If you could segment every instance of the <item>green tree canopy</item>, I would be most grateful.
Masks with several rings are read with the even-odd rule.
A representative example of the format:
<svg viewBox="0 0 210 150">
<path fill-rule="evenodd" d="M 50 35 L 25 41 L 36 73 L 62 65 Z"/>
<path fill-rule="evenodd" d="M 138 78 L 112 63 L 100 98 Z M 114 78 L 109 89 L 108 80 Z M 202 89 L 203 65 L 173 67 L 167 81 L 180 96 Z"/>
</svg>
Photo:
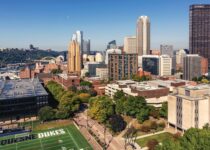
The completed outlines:
<svg viewBox="0 0 210 150">
<path fill-rule="evenodd" d="M 107 122 L 108 127 L 114 132 L 119 132 L 125 129 L 126 125 L 126 123 L 122 117 L 122 116 L 114 114 L 114 115 L 111 116 Z"/>
<path fill-rule="evenodd" d="M 116 101 L 124 97 L 125 97 L 125 95 L 123 91 L 122 90 L 118 90 L 114 95 L 114 97 L 113 97 L 115 101 Z"/>
<path fill-rule="evenodd" d="M 138 113 L 140 113 L 143 108 L 143 111 L 146 106 L 147 108 L 146 103 L 146 102 L 144 98 L 142 97 L 136 96 L 138 97 L 129 96 L 125 102 L 124 103 L 124 110 L 126 115 L 127 113 L 127 115 L 135 117 Z"/>
<path fill-rule="evenodd" d="M 210 130 L 203 128 L 205 129 L 190 128 L 184 133 L 183 137 L 181 137 L 178 141 L 174 141 L 174 139 L 169 139 L 157 147 L 157 150 L 170 150 L 168 149 L 174 150 L 172 149 L 181 150 L 209 150 L 210 146 Z"/>
<path fill-rule="evenodd" d="M 53 74 L 57 74 L 62 73 L 62 70 L 60 69 L 52 69 L 51 72 Z"/>
<path fill-rule="evenodd" d="M 89 114 L 91 118 L 95 119 L 100 122 L 103 123 L 105 123 L 108 119 L 110 116 L 114 114 L 114 104 L 110 98 L 105 96 L 96 96 L 98 97 L 91 98 L 89 104 L 90 104 L 88 114 Z"/>
<path fill-rule="evenodd" d="M 80 86 L 87 86 L 91 88 L 92 87 L 92 83 L 88 81 L 81 81 L 80 84 Z"/>
<path fill-rule="evenodd" d="M 53 120 L 55 117 L 55 112 L 52 108 L 52 107 L 49 106 L 45 106 L 41 108 L 38 113 L 38 116 L 41 121 L 46 121 Z"/>
<path fill-rule="evenodd" d="M 166 118 L 168 117 L 168 103 L 166 102 L 165 101 L 162 105 L 162 106 L 159 113 L 160 113 L 160 116 Z"/>
<path fill-rule="evenodd" d="M 136 116 L 137 120 L 141 123 L 145 122 L 144 121 L 149 119 L 149 109 L 147 108 L 142 108 L 141 111 L 136 114 Z"/>
</svg>

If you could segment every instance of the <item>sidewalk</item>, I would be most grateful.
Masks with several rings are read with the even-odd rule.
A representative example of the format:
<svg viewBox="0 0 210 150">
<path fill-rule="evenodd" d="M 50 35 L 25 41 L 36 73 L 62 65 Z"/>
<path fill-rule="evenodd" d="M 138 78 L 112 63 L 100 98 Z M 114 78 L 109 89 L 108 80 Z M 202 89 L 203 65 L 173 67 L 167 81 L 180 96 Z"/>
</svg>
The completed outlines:
<svg viewBox="0 0 210 150">
<path fill-rule="evenodd" d="M 99 138 L 101 142 L 106 142 L 108 150 L 124 150 L 124 142 L 121 138 L 113 137 L 111 133 L 109 133 L 108 129 L 104 128 L 104 126 L 100 124 L 96 121 L 91 119 L 88 116 L 88 126 L 91 131 Z M 87 126 L 87 117 L 86 113 L 79 113 L 75 118 L 80 126 L 83 126 L 85 129 Z"/>
</svg>

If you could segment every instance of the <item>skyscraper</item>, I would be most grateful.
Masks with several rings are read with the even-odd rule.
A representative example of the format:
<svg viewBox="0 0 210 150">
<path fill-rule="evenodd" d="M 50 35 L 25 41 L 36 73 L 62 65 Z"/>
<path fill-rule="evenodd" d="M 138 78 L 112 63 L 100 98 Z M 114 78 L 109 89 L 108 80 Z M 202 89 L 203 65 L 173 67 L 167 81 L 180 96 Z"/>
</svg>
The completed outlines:
<svg viewBox="0 0 210 150">
<path fill-rule="evenodd" d="M 137 21 L 136 34 L 136 44 L 137 44 L 136 46 L 138 55 L 140 56 L 149 54 L 150 48 L 150 21 L 148 17 L 149 16 L 143 16 L 139 17 Z"/>
<path fill-rule="evenodd" d="M 113 49 L 117 48 L 116 40 L 113 40 L 109 42 L 107 46 L 107 49 Z"/>
<path fill-rule="evenodd" d="M 68 49 L 68 73 L 76 73 L 80 74 L 81 70 L 81 53 L 79 43 L 77 41 L 73 40 L 74 41 L 71 41 L 69 46 Z"/>
<path fill-rule="evenodd" d="M 82 60 L 83 52 L 83 41 L 84 43 L 83 36 L 83 31 L 78 31 L 80 30 L 76 31 L 77 32 L 73 34 L 72 37 L 72 41 L 75 41 L 79 44 L 80 50 L 81 57 L 80 55 L 81 59 L 81 61 L 80 65 L 81 63 L 81 68 L 83 68 L 83 58 Z"/>
<path fill-rule="evenodd" d="M 209 66 L 210 64 L 210 4 L 204 5 L 206 4 L 199 4 L 197 5 L 192 5 L 190 6 L 189 31 L 189 43 L 190 53 L 193 54 L 198 54 L 201 56 L 208 58 Z"/>
<path fill-rule="evenodd" d="M 83 31 L 78 31 L 80 30 L 76 31 L 77 42 L 79 43 L 80 49 L 82 53 L 83 50 Z"/>
<path fill-rule="evenodd" d="M 199 55 L 195 54 L 190 54 L 192 55 L 187 55 L 184 57 L 183 64 L 184 62 L 183 69 L 183 79 L 187 80 L 191 80 L 195 77 L 200 77 L 202 75 L 201 70 L 201 57 Z"/>
<path fill-rule="evenodd" d="M 83 54 L 85 54 L 89 55 L 90 53 L 90 40 L 83 40 Z"/>
<path fill-rule="evenodd" d="M 173 57 L 173 46 L 171 45 L 160 45 L 160 51 L 161 55 L 170 55 L 168 56 Z"/>
<path fill-rule="evenodd" d="M 125 37 L 124 40 L 124 52 L 129 53 L 136 53 L 136 37 L 134 36 L 130 36 L 132 37 Z"/>
</svg>

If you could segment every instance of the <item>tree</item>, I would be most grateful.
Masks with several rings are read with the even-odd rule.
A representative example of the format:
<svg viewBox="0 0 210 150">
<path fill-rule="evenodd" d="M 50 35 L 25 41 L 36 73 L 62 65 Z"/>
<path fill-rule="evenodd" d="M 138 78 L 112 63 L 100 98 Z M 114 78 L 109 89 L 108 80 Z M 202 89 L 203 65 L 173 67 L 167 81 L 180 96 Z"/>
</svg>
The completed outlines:
<svg viewBox="0 0 210 150">
<path fill-rule="evenodd" d="M 91 90 L 88 91 L 87 90 L 88 94 L 89 92 L 92 97 L 97 96 L 97 92 L 93 89 L 89 89 Z"/>
<path fill-rule="evenodd" d="M 68 90 L 69 90 L 75 93 L 77 92 L 77 87 L 73 85 L 69 87 Z"/>
<path fill-rule="evenodd" d="M 152 139 L 147 142 L 147 146 L 149 150 L 155 150 L 155 148 L 158 144 L 159 143 L 156 139 Z"/>
<path fill-rule="evenodd" d="M 203 83 L 204 83 L 208 84 L 209 82 L 209 80 L 205 78 L 204 78 L 200 81 Z"/>
<path fill-rule="evenodd" d="M 159 110 L 153 106 L 149 106 L 149 115 L 153 117 L 154 118 L 158 119 L 160 117 Z"/>
<path fill-rule="evenodd" d="M 182 150 L 180 145 L 179 142 L 176 142 L 170 139 L 165 139 L 167 140 L 164 140 L 161 144 L 156 146 L 155 149 L 156 150 Z"/>
<path fill-rule="evenodd" d="M 136 96 L 138 97 L 129 96 L 124 103 L 124 106 L 127 106 L 125 107 L 124 108 L 125 113 L 130 116 L 136 117 L 137 114 L 141 112 L 142 108 L 144 111 L 145 109 L 147 106 L 146 107 L 146 102 L 144 98 L 142 97 Z"/>
<path fill-rule="evenodd" d="M 92 83 L 88 81 L 81 81 L 80 84 L 80 86 L 87 86 L 91 88 L 92 87 Z"/>
<path fill-rule="evenodd" d="M 69 116 L 75 115 L 73 114 L 80 109 L 81 102 L 79 97 L 77 96 L 75 96 L 71 97 L 73 96 L 63 95 L 65 96 L 60 99 L 62 99 L 59 104 L 59 110 L 61 110 L 66 111 L 64 112 L 69 114 Z"/>
<path fill-rule="evenodd" d="M 114 97 L 113 97 L 115 101 L 116 101 L 124 97 L 125 97 L 125 95 L 123 91 L 122 90 L 118 90 L 114 95 Z"/>
<path fill-rule="evenodd" d="M 117 114 L 125 114 L 125 109 L 123 108 L 127 106 L 123 105 L 125 104 L 126 98 L 125 97 L 120 99 L 119 99 L 116 101 L 115 110 Z"/>
<path fill-rule="evenodd" d="M 149 109 L 146 109 L 145 108 L 141 109 L 141 110 L 136 116 L 137 120 L 141 123 L 145 122 L 144 121 L 149 119 Z"/>
<path fill-rule="evenodd" d="M 162 105 L 162 106 L 159 113 L 160 113 L 160 116 L 166 118 L 168 117 L 168 103 L 166 102 L 165 101 Z"/>
<path fill-rule="evenodd" d="M 89 77 L 90 75 L 89 71 L 88 73 L 87 71 L 85 74 L 85 77 Z"/>
<path fill-rule="evenodd" d="M 91 98 L 89 104 L 90 104 L 88 113 L 91 118 L 95 119 L 101 123 L 105 123 L 109 118 L 111 116 L 114 114 L 114 105 L 112 101 L 109 97 L 103 96 L 96 96 L 98 97 Z"/>
<path fill-rule="evenodd" d="M 81 93 L 80 95 L 79 93 L 79 97 L 81 101 L 81 102 L 86 103 L 87 103 L 89 102 L 89 98 L 92 96 L 88 93 Z"/>
<path fill-rule="evenodd" d="M 205 150 L 210 148 L 210 130 L 202 129 L 192 128 L 188 130 L 187 130 L 184 134 L 180 141 L 181 147 L 186 150 L 196 150 L 201 149 Z"/>
<path fill-rule="evenodd" d="M 57 119 L 65 119 L 69 117 L 69 115 L 68 110 L 62 109 L 64 110 L 60 109 L 56 111 L 56 115 L 55 113 Z"/>
<path fill-rule="evenodd" d="M 198 78 L 197 77 L 193 77 L 192 80 L 193 81 L 197 82 L 198 80 Z"/>
<path fill-rule="evenodd" d="M 209 123 L 206 123 L 203 127 L 203 129 L 209 129 L 210 131 L 210 127 Z"/>
<path fill-rule="evenodd" d="M 122 116 L 114 114 L 115 115 L 112 115 L 109 119 L 107 123 L 108 127 L 114 132 L 119 132 L 125 129 L 126 125 L 126 123 L 123 119 Z"/>
<path fill-rule="evenodd" d="M 157 150 L 166 150 L 170 149 L 183 150 L 208 150 L 210 146 L 210 130 L 208 129 L 204 129 L 190 128 L 184 133 L 183 137 L 179 138 L 177 139 L 179 140 L 173 139 L 169 139 L 165 141 L 164 140 L 161 146 L 160 144 L 157 148 Z"/>
<path fill-rule="evenodd" d="M 197 81 L 201 81 L 203 78 L 203 76 L 201 76 L 197 78 Z"/>
<path fill-rule="evenodd" d="M 41 108 L 38 113 L 38 116 L 41 121 L 46 121 L 53 120 L 55 117 L 55 112 L 52 108 L 52 107 L 49 106 L 45 106 Z"/>
<path fill-rule="evenodd" d="M 52 69 L 51 72 L 53 74 L 57 74 L 62 73 L 62 70 L 60 69 Z"/>
</svg>

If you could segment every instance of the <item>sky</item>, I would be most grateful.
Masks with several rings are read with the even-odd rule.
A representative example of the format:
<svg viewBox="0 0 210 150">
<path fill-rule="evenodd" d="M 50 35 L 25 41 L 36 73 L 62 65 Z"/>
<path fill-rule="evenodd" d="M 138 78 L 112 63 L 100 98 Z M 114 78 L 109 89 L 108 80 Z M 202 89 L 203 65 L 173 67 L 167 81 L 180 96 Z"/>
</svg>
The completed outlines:
<svg viewBox="0 0 210 150">
<path fill-rule="evenodd" d="M 192 4 L 206 4 L 210 3 L 210 0 L 0 0 L 0 48 L 28 48 L 30 43 L 31 44 L 42 49 L 46 49 L 50 48 L 54 50 L 66 50 L 73 33 L 77 30 L 82 30 L 84 33 L 84 39 L 91 39 L 91 50 L 105 50 L 107 43 L 112 40 L 116 40 L 118 45 L 123 45 L 123 40 L 125 36 L 132 36 L 136 34 L 136 22 L 138 17 L 144 15 L 149 16 L 151 23 L 151 49 L 159 49 L 160 44 L 170 44 L 174 46 L 174 49 L 188 48 L 189 30 L 189 6 Z"/>
</svg>

